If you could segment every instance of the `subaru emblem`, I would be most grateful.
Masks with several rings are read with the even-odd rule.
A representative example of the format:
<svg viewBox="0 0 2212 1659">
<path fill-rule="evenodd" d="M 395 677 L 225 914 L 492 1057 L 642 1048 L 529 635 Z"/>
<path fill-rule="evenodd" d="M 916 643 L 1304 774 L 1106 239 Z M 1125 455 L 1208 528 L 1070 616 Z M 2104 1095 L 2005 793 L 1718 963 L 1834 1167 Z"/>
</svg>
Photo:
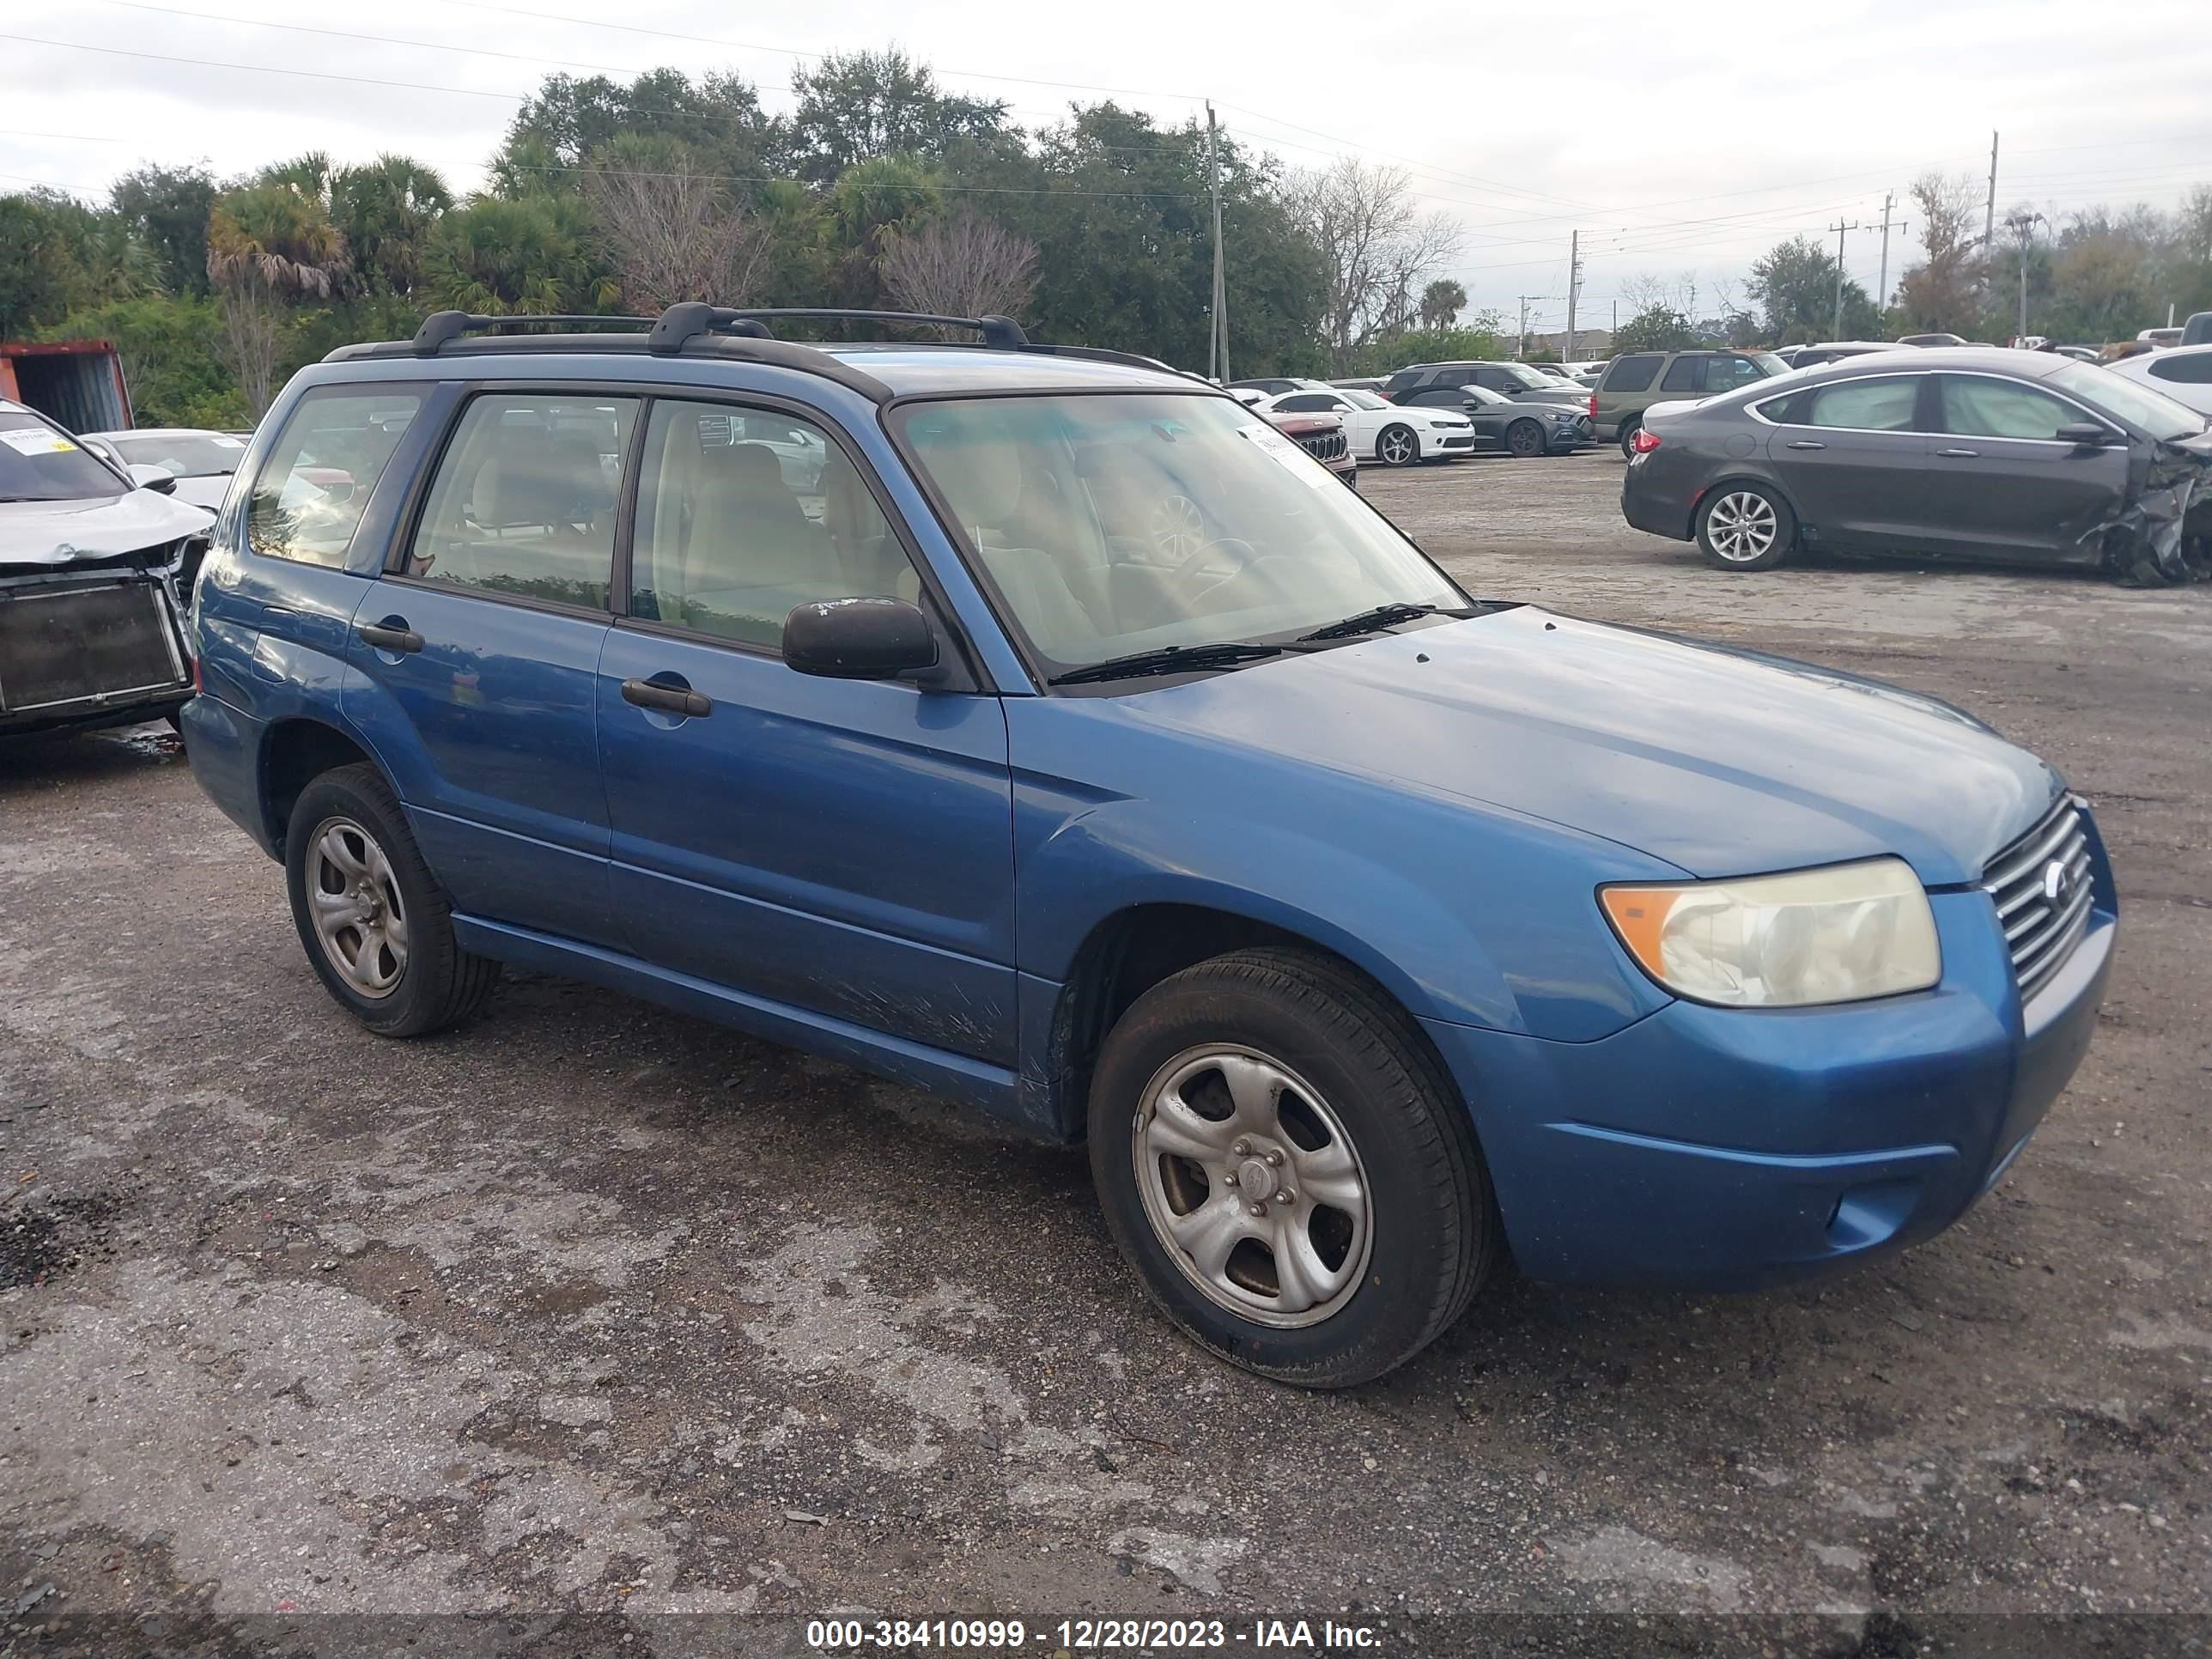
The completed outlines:
<svg viewBox="0 0 2212 1659">
<path fill-rule="evenodd" d="M 2055 906 L 2062 902 L 2067 891 L 2070 878 L 2067 864 L 2063 860 L 2052 860 L 2043 872 L 2042 886 L 2043 893 L 2047 902 Z"/>
</svg>

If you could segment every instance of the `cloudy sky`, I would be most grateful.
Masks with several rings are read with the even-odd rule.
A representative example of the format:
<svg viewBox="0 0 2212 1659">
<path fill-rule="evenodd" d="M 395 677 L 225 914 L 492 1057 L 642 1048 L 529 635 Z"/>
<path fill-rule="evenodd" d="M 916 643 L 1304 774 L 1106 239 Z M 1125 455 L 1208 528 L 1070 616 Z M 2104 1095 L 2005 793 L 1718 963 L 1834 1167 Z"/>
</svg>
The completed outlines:
<svg viewBox="0 0 2212 1659">
<path fill-rule="evenodd" d="M 2002 132 L 1998 199 L 2063 210 L 2102 202 L 2172 204 L 2190 183 L 2212 179 L 2212 63 L 2202 0 L 1643 0 L 1566 6 L 1416 8 L 1284 0 L 1264 5 L 1124 0 L 1105 8 L 980 0 L 833 0 L 809 8 L 743 8 L 698 0 L 385 0 L 307 8 L 277 0 L 77 0 L 64 8 L 0 4 L 0 188 L 45 182 L 91 195 L 143 161 L 199 161 L 226 175 L 312 148 L 347 161 L 401 149 L 471 188 L 520 99 L 548 72 L 735 70 L 785 109 L 791 68 L 816 53 L 896 43 L 931 63 L 951 88 L 1006 99 L 1026 125 L 1108 94 L 1175 121 L 1211 98 L 1236 136 L 1304 167 L 1349 152 L 1407 168 L 1421 197 L 1467 227 L 1457 275 L 1478 304 L 1553 328 L 1564 321 L 1569 232 L 1580 229 L 1586 255 L 1582 320 L 1601 325 L 1639 277 L 1697 284 L 1699 307 L 1777 239 L 1856 219 L 1844 246 L 1852 274 L 1875 286 L 1883 198 L 1928 168 L 1986 175 L 1991 129 Z M 1910 229 L 1893 237 L 1893 278 L 1909 253 Z"/>
</svg>

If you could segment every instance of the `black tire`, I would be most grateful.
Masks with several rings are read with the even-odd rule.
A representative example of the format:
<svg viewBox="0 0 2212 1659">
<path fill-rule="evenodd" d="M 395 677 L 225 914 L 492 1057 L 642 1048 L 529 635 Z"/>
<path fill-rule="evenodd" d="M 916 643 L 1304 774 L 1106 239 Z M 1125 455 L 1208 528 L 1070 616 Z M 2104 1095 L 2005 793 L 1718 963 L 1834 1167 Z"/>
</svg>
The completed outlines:
<svg viewBox="0 0 2212 1659">
<path fill-rule="evenodd" d="M 1289 1384 L 1321 1389 L 1348 1387 L 1382 1376 L 1423 1350 L 1456 1319 L 1488 1275 L 1501 1249 L 1496 1204 L 1466 1109 L 1414 1026 L 1368 982 L 1322 958 L 1296 950 L 1262 947 L 1213 958 L 1170 977 L 1137 998 L 1101 1047 L 1088 1108 L 1089 1152 L 1109 1230 L 1153 1301 L 1194 1341 L 1243 1368 Z M 1136 1141 L 1149 1087 L 1178 1059 L 1214 1044 L 1290 1060 L 1341 1122 L 1363 1170 L 1370 1219 L 1364 1268 L 1316 1323 L 1289 1328 L 1239 1316 L 1201 1290 L 1147 1212 Z"/>
<path fill-rule="evenodd" d="M 434 1032 L 463 1021 L 481 1008 L 500 975 L 500 963 L 463 950 L 453 938 L 450 902 L 426 866 L 396 797 L 375 767 L 362 763 L 323 773 L 304 787 L 290 815 L 286 838 L 287 885 L 295 926 L 310 963 L 332 997 L 367 1028 L 381 1036 L 405 1038 Z M 323 827 L 337 819 L 349 820 L 373 836 L 389 866 L 408 934 L 406 957 L 389 992 L 367 996 L 345 981 L 314 926 L 307 889 L 310 850 Z"/>
<path fill-rule="evenodd" d="M 1418 435 L 1411 428 L 1401 423 L 1393 423 L 1378 433 L 1376 443 L 1376 459 L 1385 466 L 1403 467 L 1417 464 L 1421 458 Z"/>
<path fill-rule="evenodd" d="M 1634 436 L 1641 423 L 1632 421 L 1625 421 L 1618 429 L 1618 441 L 1625 459 L 1632 459 L 1634 454 L 1632 444 Z"/>
<path fill-rule="evenodd" d="M 1508 426 L 1505 435 L 1505 447 L 1509 453 L 1517 459 L 1532 459 L 1544 455 L 1547 446 L 1541 426 L 1533 420 L 1516 420 Z"/>
<path fill-rule="evenodd" d="M 1797 527 L 1791 508 L 1774 490 L 1747 481 L 1733 481 L 1711 488 L 1698 507 L 1695 528 L 1698 544 L 1709 562 L 1734 573 L 1771 569 L 1790 556 L 1796 541 Z M 1761 523 L 1759 508 L 1771 520 L 1762 545 L 1754 532 Z"/>
</svg>

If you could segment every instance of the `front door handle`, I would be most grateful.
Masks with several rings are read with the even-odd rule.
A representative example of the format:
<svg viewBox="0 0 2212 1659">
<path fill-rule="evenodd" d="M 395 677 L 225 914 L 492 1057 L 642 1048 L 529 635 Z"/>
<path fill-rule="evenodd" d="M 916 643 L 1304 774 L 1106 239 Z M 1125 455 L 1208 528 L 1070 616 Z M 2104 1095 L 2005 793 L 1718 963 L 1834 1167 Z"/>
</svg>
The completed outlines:
<svg viewBox="0 0 2212 1659">
<path fill-rule="evenodd" d="M 710 715 L 714 706 L 708 698 L 688 687 L 672 686 L 647 680 L 627 679 L 621 684 L 623 699 L 634 705 L 692 717 Z"/>
<path fill-rule="evenodd" d="M 1945 447 L 1934 452 L 1938 457 L 1955 459 L 1970 459 L 1978 457 L 1978 452 L 1971 449 L 1960 447 Z"/>
<path fill-rule="evenodd" d="M 356 631 L 365 642 L 380 650 L 404 654 L 421 653 L 425 647 L 425 641 L 420 633 L 404 625 L 361 624 Z"/>
<path fill-rule="evenodd" d="M 1814 441 L 1793 441 L 1785 445 L 1789 449 L 1801 451 L 1816 451 L 1824 450 L 1826 447 L 1823 442 Z"/>
</svg>

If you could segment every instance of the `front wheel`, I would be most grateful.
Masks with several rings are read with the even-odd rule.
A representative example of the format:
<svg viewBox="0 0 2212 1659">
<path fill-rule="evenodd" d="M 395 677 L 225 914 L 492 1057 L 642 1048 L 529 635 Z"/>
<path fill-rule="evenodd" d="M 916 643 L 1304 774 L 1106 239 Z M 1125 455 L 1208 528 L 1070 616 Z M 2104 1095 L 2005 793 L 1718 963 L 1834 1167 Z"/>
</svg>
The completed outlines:
<svg viewBox="0 0 2212 1659">
<path fill-rule="evenodd" d="M 460 1022 L 481 1006 L 499 976 L 500 963 L 463 950 L 453 935 L 449 903 L 422 860 L 398 800 L 374 767 L 362 763 L 317 776 L 301 793 L 288 821 L 285 869 L 295 927 L 313 969 L 331 995 L 371 1031 L 392 1037 L 423 1035 Z"/>
<path fill-rule="evenodd" d="M 1797 534 L 1794 517 L 1788 505 L 1762 486 L 1734 483 L 1714 491 L 1698 507 L 1696 539 L 1709 562 L 1734 572 L 1766 569 L 1780 564 L 1790 550 Z"/>
<path fill-rule="evenodd" d="M 1514 421 L 1506 432 L 1506 447 L 1513 456 L 1522 459 L 1531 459 L 1542 455 L 1546 448 L 1546 440 L 1540 427 L 1534 421 Z"/>
<path fill-rule="evenodd" d="M 1378 436 L 1376 453 L 1377 458 L 1383 465 L 1394 467 L 1402 467 L 1413 465 L 1420 459 L 1418 436 L 1412 428 L 1402 424 L 1395 423 L 1383 429 Z"/>
<path fill-rule="evenodd" d="M 1261 949 L 1213 958 L 1146 990 L 1116 1024 L 1101 1050 L 1089 1103 L 1089 1154 L 1104 1215 L 1117 1244 L 1167 1316 L 1200 1345 L 1257 1373 L 1304 1387 L 1342 1388 L 1382 1376 L 1425 1347 L 1458 1316 L 1491 1269 L 1498 1234 L 1495 1206 L 1466 1111 L 1411 1026 L 1366 983 L 1321 958 L 1291 950 Z"/>
</svg>

